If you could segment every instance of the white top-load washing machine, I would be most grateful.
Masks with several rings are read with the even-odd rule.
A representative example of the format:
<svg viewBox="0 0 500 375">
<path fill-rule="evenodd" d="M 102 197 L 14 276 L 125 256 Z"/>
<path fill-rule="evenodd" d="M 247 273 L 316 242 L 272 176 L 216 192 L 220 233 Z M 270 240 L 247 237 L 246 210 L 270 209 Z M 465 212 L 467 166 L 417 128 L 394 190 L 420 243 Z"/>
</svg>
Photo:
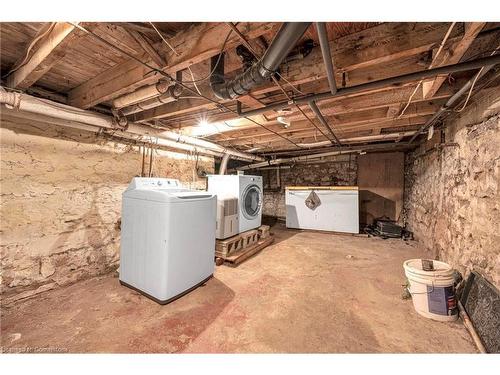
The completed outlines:
<svg viewBox="0 0 500 375">
<path fill-rule="evenodd" d="M 238 197 L 238 233 L 244 232 L 259 227 L 261 223 L 263 200 L 263 188 L 261 176 L 243 175 L 208 175 L 208 192 L 213 194 L 222 195 L 229 195 Z"/>
<path fill-rule="evenodd" d="M 122 284 L 133 288 L 162 304 L 167 303 L 202 284 L 212 276 L 214 271 L 216 207 L 216 196 L 207 192 L 190 190 L 182 187 L 178 180 L 163 178 L 134 178 L 123 194 L 122 210 L 120 264 L 119 279 Z"/>
</svg>

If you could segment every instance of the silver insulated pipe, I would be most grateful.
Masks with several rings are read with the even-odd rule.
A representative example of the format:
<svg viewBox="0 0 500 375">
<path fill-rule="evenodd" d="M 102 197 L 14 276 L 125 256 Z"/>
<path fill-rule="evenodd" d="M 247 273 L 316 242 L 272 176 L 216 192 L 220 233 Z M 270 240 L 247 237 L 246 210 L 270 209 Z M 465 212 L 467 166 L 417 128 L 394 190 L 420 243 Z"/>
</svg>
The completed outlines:
<svg viewBox="0 0 500 375">
<path fill-rule="evenodd" d="M 267 81 L 278 68 L 305 32 L 311 23 L 309 22 L 290 22 L 284 24 L 280 29 L 269 47 L 262 58 L 250 68 L 233 79 L 226 82 L 224 78 L 224 57 L 214 56 L 211 61 L 212 63 L 211 70 L 215 72 L 211 75 L 210 85 L 215 95 L 221 99 L 235 99 L 240 96 L 245 95 L 253 88 Z"/>
<path fill-rule="evenodd" d="M 223 155 L 219 169 L 219 175 L 223 175 L 226 174 L 227 170 L 227 166 L 231 155 L 227 153 Z"/>
</svg>

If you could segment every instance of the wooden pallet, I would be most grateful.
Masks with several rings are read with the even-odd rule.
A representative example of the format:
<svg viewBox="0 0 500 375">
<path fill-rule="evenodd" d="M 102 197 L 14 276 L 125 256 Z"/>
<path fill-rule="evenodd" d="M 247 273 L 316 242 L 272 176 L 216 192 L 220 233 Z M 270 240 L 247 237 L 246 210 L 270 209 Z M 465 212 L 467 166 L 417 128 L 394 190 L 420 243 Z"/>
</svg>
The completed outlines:
<svg viewBox="0 0 500 375">
<path fill-rule="evenodd" d="M 216 264 L 219 265 L 223 264 L 227 259 L 229 263 L 239 262 L 240 257 L 244 256 L 248 252 L 250 256 L 257 252 L 256 248 L 263 243 L 263 241 L 268 240 L 271 238 L 270 227 L 266 225 L 263 225 L 256 229 L 244 232 L 224 240 L 216 240 L 216 247 L 215 252 L 216 260 Z M 269 242 L 267 241 L 265 247 Z"/>
<path fill-rule="evenodd" d="M 269 231 L 270 227 L 266 225 L 261 225 L 259 228 L 241 233 L 235 236 L 222 240 L 216 240 L 216 247 L 215 252 L 216 256 L 224 258 L 229 256 L 233 253 L 244 249 L 257 243 L 259 240 L 264 239 L 270 236 L 270 232 Z"/>
<path fill-rule="evenodd" d="M 237 252 L 233 255 L 225 258 L 223 258 L 223 263 L 233 267 L 238 265 L 249 258 L 256 254 L 274 242 L 274 238 L 270 236 L 265 239 L 260 240 L 255 244 L 251 246 Z"/>
<path fill-rule="evenodd" d="M 216 240 L 216 247 L 215 252 L 216 256 L 224 258 L 235 252 L 239 251 L 258 242 L 259 238 L 259 230 L 251 230 L 246 232 L 242 233 L 224 240 Z"/>
</svg>

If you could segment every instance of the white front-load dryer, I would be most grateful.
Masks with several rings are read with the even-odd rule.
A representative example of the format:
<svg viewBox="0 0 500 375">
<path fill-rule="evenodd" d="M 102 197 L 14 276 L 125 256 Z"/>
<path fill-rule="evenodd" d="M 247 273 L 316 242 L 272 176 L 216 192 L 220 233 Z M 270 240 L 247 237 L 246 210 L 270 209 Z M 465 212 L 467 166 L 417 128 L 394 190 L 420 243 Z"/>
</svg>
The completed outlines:
<svg viewBox="0 0 500 375">
<path fill-rule="evenodd" d="M 238 197 L 238 219 L 239 233 L 258 228 L 261 224 L 263 204 L 263 185 L 261 176 L 243 175 L 208 175 L 208 192 L 212 194 L 217 194 L 221 195 L 226 194 L 232 195 Z"/>
<path fill-rule="evenodd" d="M 240 214 L 239 221 L 240 233 L 246 231 L 257 228 L 261 225 L 263 198 L 262 176 L 241 175 L 239 176 L 240 201 L 239 199 Z"/>
</svg>

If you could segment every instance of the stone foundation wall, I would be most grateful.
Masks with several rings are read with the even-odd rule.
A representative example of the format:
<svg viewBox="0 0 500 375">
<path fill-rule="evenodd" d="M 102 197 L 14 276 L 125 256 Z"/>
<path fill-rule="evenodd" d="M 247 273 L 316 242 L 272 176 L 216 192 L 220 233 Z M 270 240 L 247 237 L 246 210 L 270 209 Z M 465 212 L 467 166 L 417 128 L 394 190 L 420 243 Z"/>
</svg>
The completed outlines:
<svg viewBox="0 0 500 375">
<path fill-rule="evenodd" d="M 289 169 L 284 169 L 280 170 L 280 182 L 278 182 L 276 170 L 262 170 L 264 189 L 264 201 L 263 214 L 281 218 L 285 218 L 286 214 L 285 203 L 285 186 L 328 186 L 332 185 L 343 186 L 351 186 L 357 184 L 357 155 L 342 155 L 329 158 L 325 161 L 294 165 Z"/>
<path fill-rule="evenodd" d="M 142 157 L 138 147 L 99 139 L 94 134 L 74 131 L 62 132 L 60 127 L 20 120 L 12 120 L 3 116 L 1 120 L 1 281 L 2 301 L 8 303 L 53 288 L 114 270 L 119 264 L 121 194 L 133 177 L 141 174 Z M 205 189 L 205 179 L 198 178 L 194 172 L 196 161 L 184 154 L 161 151 L 156 151 L 153 171 L 155 176 L 179 178 L 186 186 Z M 212 174 L 214 162 L 212 158 L 201 158 L 197 164 Z"/>
<path fill-rule="evenodd" d="M 444 144 L 430 147 L 428 143 L 406 157 L 405 178 L 405 220 L 417 240 L 430 250 L 430 255 L 451 264 L 465 274 L 474 268 L 500 288 L 500 192 L 499 188 L 500 174 L 500 98 L 498 87 L 487 91 L 467 108 L 459 117 L 454 117 L 445 122 Z"/>
</svg>

